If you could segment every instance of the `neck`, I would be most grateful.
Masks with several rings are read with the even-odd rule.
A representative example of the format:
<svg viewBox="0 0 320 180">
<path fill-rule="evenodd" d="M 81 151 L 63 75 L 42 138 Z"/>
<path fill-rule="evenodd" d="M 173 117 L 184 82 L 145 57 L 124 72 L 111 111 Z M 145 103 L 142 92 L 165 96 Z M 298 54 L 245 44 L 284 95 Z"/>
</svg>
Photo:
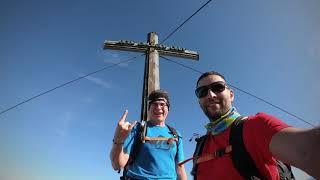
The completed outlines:
<svg viewBox="0 0 320 180">
<path fill-rule="evenodd" d="M 148 119 L 148 123 L 149 123 L 155 126 L 165 126 L 165 121 L 155 120 L 150 119 L 149 121 Z"/>
<path fill-rule="evenodd" d="M 208 132 L 209 132 L 213 135 L 214 135 L 218 134 L 222 132 L 230 126 L 233 122 L 233 121 L 237 119 L 240 115 L 233 106 L 229 111 L 219 118 L 214 121 L 209 123 L 205 126 Z"/>
<path fill-rule="evenodd" d="M 210 122 L 214 124 L 218 123 L 219 122 L 229 116 L 229 114 L 235 110 L 234 106 L 233 108 L 232 106 L 229 110 L 222 115 L 221 116 L 210 119 L 211 121 Z"/>
</svg>

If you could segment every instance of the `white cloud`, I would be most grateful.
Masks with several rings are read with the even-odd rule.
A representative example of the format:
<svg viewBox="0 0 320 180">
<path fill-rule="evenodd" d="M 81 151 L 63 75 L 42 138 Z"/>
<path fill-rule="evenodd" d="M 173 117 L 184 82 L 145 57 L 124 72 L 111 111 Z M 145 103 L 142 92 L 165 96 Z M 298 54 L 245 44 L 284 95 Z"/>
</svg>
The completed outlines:
<svg viewBox="0 0 320 180">
<path fill-rule="evenodd" d="M 309 35 L 310 37 L 309 36 L 309 41 L 306 43 L 308 43 L 306 47 L 307 47 L 307 52 L 310 57 L 317 61 L 320 57 L 320 46 L 319 41 L 320 43 L 320 38 L 317 33 L 314 32 Z"/>
<path fill-rule="evenodd" d="M 124 62 L 125 63 L 121 63 L 121 62 L 126 60 L 130 58 L 129 57 L 121 56 L 120 55 L 120 54 L 115 51 L 111 51 L 110 53 L 110 50 L 105 50 L 102 52 L 103 60 L 105 63 L 116 64 L 121 67 L 128 67 L 128 63 Z"/>
<path fill-rule="evenodd" d="M 110 84 L 106 82 L 101 79 L 90 76 L 86 76 L 88 77 L 85 77 L 85 79 L 89 80 L 89 81 L 94 83 L 95 84 L 99 86 L 107 89 L 111 88 L 111 85 Z"/>
<path fill-rule="evenodd" d="M 128 63 L 126 62 L 121 63 L 121 61 L 125 61 L 127 59 L 123 58 L 122 60 L 118 59 L 105 59 L 104 62 L 114 64 L 116 64 L 120 67 L 128 67 Z"/>
<path fill-rule="evenodd" d="M 119 54 L 117 53 L 108 53 L 114 58 L 119 58 Z"/>
<path fill-rule="evenodd" d="M 315 60 L 318 60 L 320 57 L 320 48 L 318 47 L 312 46 L 308 48 L 308 55 Z"/>
<path fill-rule="evenodd" d="M 90 97 L 86 97 L 86 98 L 81 99 L 86 103 L 90 104 L 94 102 L 94 99 Z"/>
<path fill-rule="evenodd" d="M 63 114 L 61 127 L 57 129 L 56 130 L 57 135 L 62 136 L 60 137 L 64 137 L 68 135 L 68 133 L 70 125 L 74 118 L 73 119 L 73 115 L 72 112 L 66 112 Z"/>
</svg>

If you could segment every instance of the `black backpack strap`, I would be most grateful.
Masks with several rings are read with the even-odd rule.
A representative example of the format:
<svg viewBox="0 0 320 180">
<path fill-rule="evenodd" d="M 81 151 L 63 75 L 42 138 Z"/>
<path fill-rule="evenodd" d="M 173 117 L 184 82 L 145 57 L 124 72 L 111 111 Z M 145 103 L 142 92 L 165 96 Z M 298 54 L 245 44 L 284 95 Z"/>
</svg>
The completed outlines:
<svg viewBox="0 0 320 180">
<path fill-rule="evenodd" d="M 166 125 L 168 128 L 171 134 L 176 138 L 180 138 L 180 137 L 177 132 L 176 129 L 171 126 L 170 126 L 166 124 Z"/>
<path fill-rule="evenodd" d="M 178 142 L 177 143 L 176 141 L 177 151 L 175 157 L 175 161 L 177 158 L 177 156 L 179 149 L 178 143 L 179 143 L 181 137 L 179 136 L 175 128 L 172 127 L 166 124 L 166 125 L 168 128 L 170 132 L 173 136 L 174 138 L 178 138 Z"/>
<path fill-rule="evenodd" d="M 135 141 L 130 152 L 129 158 L 125 166 L 123 172 L 123 176 L 119 178 L 125 178 L 127 172 L 128 166 L 132 164 L 137 156 L 140 150 L 143 143 L 142 142 L 142 133 L 144 133 L 143 130 L 142 125 L 139 121 L 137 124 L 138 132 L 135 137 Z M 172 127 L 168 125 L 167 126 L 171 134 L 179 140 L 180 137 L 175 129 L 175 128 Z M 176 159 L 178 152 L 178 143 L 176 143 L 177 145 L 177 152 L 175 158 Z M 147 127 L 147 124 L 148 123 L 143 124 Z M 147 132 L 147 128 L 146 129 L 146 134 Z"/>
<path fill-rule="evenodd" d="M 287 164 L 282 162 L 283 161 L 277 160 L 276 161 L 277 167 L 279 172 L 280 180 L 295 180 L 295 178 L 292 172 L 291 167 L 291 166 Z"/>
<path fill-rule="evenodd" d="M 198 158 L 199 158 L 202 153 L 206 139 L 207 139 L 208 135 L 204 135 L 200 137 L 195 139 L 196 143 L 197 141 L 195 152 L 194 150 L 193 158 L 194 156 L 193 163 L 193 167 L 191 172 L 191 176 L 192 175 L 194 176 L 194 180 L 198 179 L 197 178 L 196 174 L 198 166 L 196 162 Z"/>
<path fill-rule="evenodd" d="M 243 132 L 242 134 L 243 128 L 244 119 L 245 118 L 241 117 L 236 119 L 232 126 L 230 134 L 230 140 L 229 138 L 230 143 L 232 146 L 232 160 L 234 165 L 240 174 L 246 179 L 264 179 L 257 168 L 256 167 L 253 160 L 250 155 L 247 151 L 243 141 Z M 292 172 L 291 167 L 291 166 L 276 159 L 276 163 L 280 179 L 281 180 L 295 180 L 295 178 Z"/>
<path fill-rule="evenodd" d="M 244 117 L 241 116 L 236 119 L 232 125 L 230 133 L 229 142 L 232 147 L 231 158 L 234 166 L 238 171 L 243 178 L 247 179 L 263 179 L 260 173 L 256 167 L 254 162 L 250 155 L 247 151 L 243 141 L 243 131 Z"/>
<path fill-rule="evenodd" d="M 138 132 L 135 136 L 134 139 L 135 137 L 134 143 L 130 152 L 129 158 L 125 166 L 123 172 L 123 176 L 119 178 L 121 179 L 126 177 L 127 169 L 128 171 L 128 166 L 132 164 L 137 156 L 139 152 L 142 145 L 142 141 L 141 137 L 142 137 L 143 130 L 141 122 L 138 122 L 137 125 Z M 146 126 L 147 124 L 145 123 L 144 125 Z"/>
</svg>

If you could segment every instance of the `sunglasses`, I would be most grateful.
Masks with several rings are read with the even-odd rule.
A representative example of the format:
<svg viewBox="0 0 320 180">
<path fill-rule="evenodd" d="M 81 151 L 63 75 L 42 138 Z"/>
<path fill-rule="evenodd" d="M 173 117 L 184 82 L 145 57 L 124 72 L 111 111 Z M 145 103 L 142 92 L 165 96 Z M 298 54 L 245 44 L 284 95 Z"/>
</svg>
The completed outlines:
<svg viewBox="0 0 320 180">
<path fill-rule="evenodd" d="M 219 93 L 223 92 L 227 87 L 226 83 L 222 81 L 218 81 L 216 82 L 215 82 L 206 86 L 202 86 L 197 88 L 195 91 L 196 96 L 199 98 L 201 98 L 207 96 L 208 92 L 208 90 L 210 90 L 216 94 Z"/>
</svg>

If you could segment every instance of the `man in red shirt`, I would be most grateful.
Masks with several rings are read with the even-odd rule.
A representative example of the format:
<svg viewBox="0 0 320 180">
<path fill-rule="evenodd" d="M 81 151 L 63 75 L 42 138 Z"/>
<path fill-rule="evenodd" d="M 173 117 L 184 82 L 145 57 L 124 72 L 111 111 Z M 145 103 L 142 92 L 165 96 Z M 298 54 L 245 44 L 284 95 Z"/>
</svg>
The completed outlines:
<svg viewBox="0 0 320 180">
<path fill-rule="evenodd" d="M 243 141 L 247 151 L 250 155 L 255 165 L 263 179 L 279 179 L 279 175 L 274 157 L 284 162 L 299 168 L 305 171 L 316 178 L 320 178 L 320 127 L 309 129 L 300 129 L 289 126 L 275 117 L 264 113 L 259 113 L 255 115 L 247 117 L 243 126 Z M 217 151 L 222 148 L 226 148 L 229 144 L 229 137 L 231 125 L 240 115 L 232 105 L 234 98 L 234 93 L 227 84 L 225 78 L 220 74 L 216 72 L 206 72 L 200 76 L 197 82 L 196 94 L 199 99 L 200 106 L 211 122 L 206 125 L 208 135 L 205 142 L 203 150 L 200 157 Z M 195 175 L 196 180 L 215 179 L 228 179 L 232 180 L 239 179 L 244 179 L 234 166 L 229 152 L 218 158 L 206 158 L 197 164 Z"/>
</svg>

